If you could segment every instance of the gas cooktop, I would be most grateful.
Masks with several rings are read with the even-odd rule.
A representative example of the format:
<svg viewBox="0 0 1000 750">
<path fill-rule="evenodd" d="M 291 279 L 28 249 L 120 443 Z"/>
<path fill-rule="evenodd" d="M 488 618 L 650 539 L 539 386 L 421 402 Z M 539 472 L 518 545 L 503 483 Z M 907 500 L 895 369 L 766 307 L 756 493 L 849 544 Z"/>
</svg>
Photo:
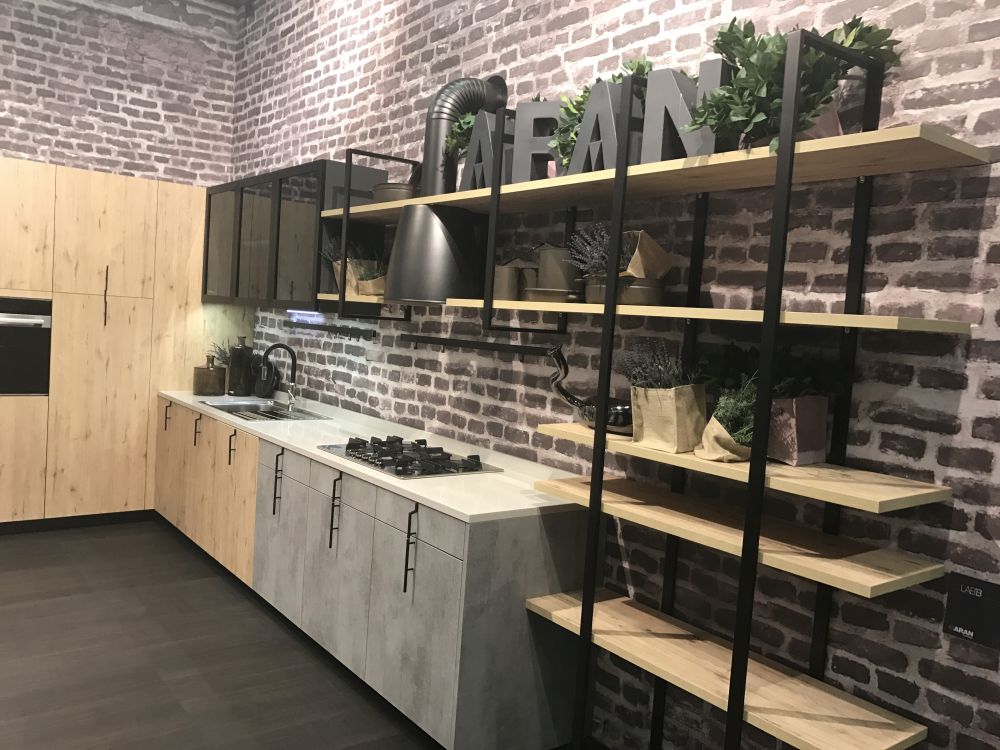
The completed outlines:
<svg viewBox="0 0 1000 750">
<path fill-rule="evenodd" d="M 321 450 L 365 464 L 402 479 L 412 479 L 430 476 L 453 475 L 483 472 L 503 472 L 501 468 L 482 463 L 478 455 L 463 456 L 447 452 L 443 448 L 428 446 L 425 439 L 406 441 L 399 437 L 391 436 L 384 438 L 373 437 L 368 439 L 351 437 L 347 444 L 317 446 Z"/>
</svg>

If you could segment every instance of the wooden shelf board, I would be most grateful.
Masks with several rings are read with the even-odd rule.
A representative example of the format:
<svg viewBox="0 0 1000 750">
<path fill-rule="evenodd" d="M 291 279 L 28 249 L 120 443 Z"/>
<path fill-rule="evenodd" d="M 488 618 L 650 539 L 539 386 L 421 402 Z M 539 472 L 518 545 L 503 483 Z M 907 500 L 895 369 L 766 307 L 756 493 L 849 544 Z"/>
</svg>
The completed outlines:
<svg viewBox="0 0 1000 750">
<path fill-rule="evenodd" d="M 966 322 L 883 315 L 855 315 L 839 313 L 819 313 L 788 311 L 781 314 L 781 323 L 788 325 L 904 331 L 969 335 L 972 326 Z M 761 323 L 763 319 L 763 310 L 706 308 L 662 306 L 618 305 L 617 315 L 657 318 L 691 319 L 748 323 Z M 545 302 L 496 300 L 493 308 L 499 310 L 530 311 L 579 314 L 603 314 L 603 305 L 574 302 Z M 485 302 L 479 299 L 449 298 L 446 302 L 447 306 L 481 309 Z"/>
<path fill-rule="evenodd" d="M 744 718 L 746 722 L 801 750 L 842 750 L 849 747 L 870 750 L 899 750 L 913 746 L 927 735 L 926 728 L 817 680 L 756 655 L 749 660 Z M 610 592 L 599 590 L 594 615 L 593 644 L 719 708 L 727 708 L 731 654 L 730 644 L 712 635 Z M 579 595 L 566 593 L 528 599 L 526 609 L 578 635 L 581 606 Z"/>
<path fill-rule="evenodd" d="M 796 144 L 794 182 L 800 183 L 985 164 L 990 160 L 987 152 L 948 135 L 936 125 L 916 124 L 800 142 Z M 637 165 L 629 168 L 629 197 L 639 199 L 670 195 L 773 186 L 776 172 L 776 156 L 765 147 Z M 549 211 L 610 197 L 614 169 L 576 175 L 569 175 L 502 186 L 501 210 L 506 213 Z M 454 193 L 352 207 L 351 219 L 377 223 L 395 223 L 403 207 L 410 205 L 449 205 L 481 213 L 488 211 L 490 192 L 487 188 Z M 323 211 L 323 218 L 341 218 L 342 208 Z"/>
<path fill-rule="evenodd" d="M 867 598 L 872 598 L 942 577 L 944 573 L 944 565 L 911 555 L 878 548 L 853 540 L 831 535 L 772 518 L 765 518 L 762 526 L 759 560 L 764 565 Z M 602 508 L 604 513 L 733 555 L 741 555 L 743 538 L 743 520 L 739 512 L 708 502 L 651 487 L 632 480 L 610 477 L 605 479 Z M 587 476 L 567 479 L 538 481 L 534 484 L 537 490 L 586 507 L 589 503 L 590 480 Z"/>
<path fill-rule="evenodd" d="M 810 499 L 829 502 L 864 511 L 881 513 L 950 500 L 950 488 L 862 470 L 825 464 L 794 467 L 776 463 L 768 463 L 766 486 L 771 489 Z M 692 453 L 675 454 L 650 449 L 632 441 L 630 437 L 607 434 L 607 448 L 609 452 L 633 456 L 743 483 L 748 481 L 749 463 L 720 463 L 699 458 Z M 593 429 L 578 423 L 539 424 L 539 433 L 592 446 Z"/>
<path fill-rule="evenodd" d="M 383 297 L 375 295 L 349 295 L 346 301 L 351 302 L 377 304 L 383 304 Z M 340 297 L 339 293 L 318 293 L 316 299 L 323 301 L 339 301 Z"/>
</svg>

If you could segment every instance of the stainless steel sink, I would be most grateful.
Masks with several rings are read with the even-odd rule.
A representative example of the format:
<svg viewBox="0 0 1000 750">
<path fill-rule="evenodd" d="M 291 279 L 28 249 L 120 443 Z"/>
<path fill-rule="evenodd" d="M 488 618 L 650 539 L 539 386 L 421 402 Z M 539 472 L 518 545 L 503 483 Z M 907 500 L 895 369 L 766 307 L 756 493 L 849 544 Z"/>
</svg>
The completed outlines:
<svg viewBox="0 0 1000 750">
<path fill-rule="evenodd" d="M 231 400 L 205 400 L 200 403 L 205 405 L 233 415 L 248 421 L 277 421 L 300 420 L 317 420 L 326 418 L 320 415 L 297 408 L 290 412 L 285 404 L 281 404 L 272 400 L 249 399 L 245 400 Z"/>
</svg>

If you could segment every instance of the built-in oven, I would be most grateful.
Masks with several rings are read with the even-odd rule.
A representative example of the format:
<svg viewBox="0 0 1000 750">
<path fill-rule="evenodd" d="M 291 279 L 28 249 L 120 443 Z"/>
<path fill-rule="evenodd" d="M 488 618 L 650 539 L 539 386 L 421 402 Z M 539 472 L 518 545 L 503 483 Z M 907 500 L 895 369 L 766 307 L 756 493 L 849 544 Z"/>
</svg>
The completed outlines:
<svg viewBox="0 0 1000 750">
<path fill-rule="evenodd" d="M 46 300 L 15 298 L 0 298 L 0 395 L 43 395 L 49 393 L 49 380 L 52 318 L 52 301 Z"/>
</svg>

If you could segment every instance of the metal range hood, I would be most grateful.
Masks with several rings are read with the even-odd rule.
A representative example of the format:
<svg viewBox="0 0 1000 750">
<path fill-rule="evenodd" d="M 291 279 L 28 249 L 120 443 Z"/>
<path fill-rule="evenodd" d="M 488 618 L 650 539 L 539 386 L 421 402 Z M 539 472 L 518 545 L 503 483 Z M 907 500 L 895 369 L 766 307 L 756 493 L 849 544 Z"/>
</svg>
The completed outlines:
<svg viewBox="0 0 1000 750">
<path fill-rule="evenodd" d="M 468 211 L 444 206 L 410 205 L 402 209 L 386 274 L 385 301 L 408 303 L 442 303 L 449 297 L 482 297 L 485 268 L 485 227 L 483 217 Z M 422 174 L 422 195 L 427 196 L 455 191 L 457 174 L 454 161 L 444 157 L 445 140 L 451 127 L 463 114 L 481 111 L 495 112 L 507 104 L 507 85 L 501 76 L 493 76 L 487 79 L 464 78 L 445 84 L 429 106 L 426 120 Z"/>
</svg>

